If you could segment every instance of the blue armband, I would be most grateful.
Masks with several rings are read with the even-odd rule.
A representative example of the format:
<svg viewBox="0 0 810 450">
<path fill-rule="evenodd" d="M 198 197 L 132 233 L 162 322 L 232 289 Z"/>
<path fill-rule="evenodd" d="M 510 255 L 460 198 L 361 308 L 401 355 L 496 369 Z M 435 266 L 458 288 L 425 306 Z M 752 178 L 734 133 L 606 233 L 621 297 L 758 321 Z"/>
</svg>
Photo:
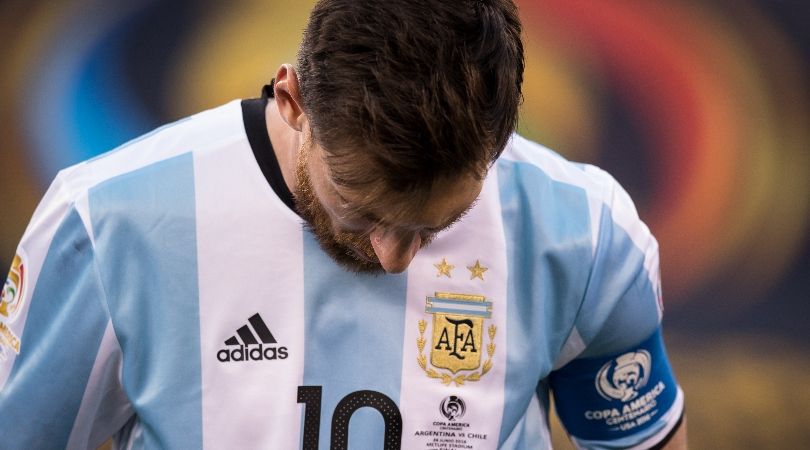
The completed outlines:
<svg viewBox="0 0 810 450">
<path fill-rule="evenodd" d="M 550 381 L 558 414 L 567 431 L 576 438 L 591 441 L 612 441 L 638 434 L 651 434 L 667 425 L 665 417 L 677 399 L 678 388 L 665 352 L 659 327 L 651 336 L 634 348 L 610 356 L 575 360 L 551 374 Z"/>
</svg>

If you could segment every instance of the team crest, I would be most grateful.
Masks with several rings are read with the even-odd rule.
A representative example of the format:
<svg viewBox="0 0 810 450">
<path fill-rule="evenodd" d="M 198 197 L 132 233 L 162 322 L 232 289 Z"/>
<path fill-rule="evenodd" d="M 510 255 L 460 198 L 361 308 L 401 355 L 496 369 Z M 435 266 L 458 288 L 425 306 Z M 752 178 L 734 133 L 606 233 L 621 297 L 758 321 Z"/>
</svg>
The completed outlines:
<svg viewBox="0 0 810 450">
<path fill-rule="evenodd" d="M 497 329 L 493 324 L 486 327 L 486 320 L 491 317 L 492 303 L 483 296 L 477 295 L 436 292 L 434 297 L 427 297 L 425 312 L 432 314 L 432 335 L 430 341 L 430 360 L 425 356 L 427 321 L 419 320 L 419 337 L 417 341 L 418 355 L 417 362 L 429 377 L 440 379 L 446 386 L 454 382 L 457 386 L 469 381 L 477 381 L 491 369 L 495 348 L 494 340 Z"/>
</svg>

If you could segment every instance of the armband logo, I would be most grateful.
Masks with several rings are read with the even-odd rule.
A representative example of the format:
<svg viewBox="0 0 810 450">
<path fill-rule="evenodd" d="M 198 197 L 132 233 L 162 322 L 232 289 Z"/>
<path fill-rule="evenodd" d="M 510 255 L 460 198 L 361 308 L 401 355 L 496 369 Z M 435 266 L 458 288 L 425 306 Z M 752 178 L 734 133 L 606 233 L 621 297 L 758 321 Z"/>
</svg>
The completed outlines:
<svg viewBox="0 0 810 450">
<path fill-rule="evenodd" d="M 623 402 L 627 402 L 637 397 L 640 391 L 647 383 L 650 376 L 651 366 L 651 356 L 645 349 L 633 352 L 626 353 L 605 364 L 599 371 L 595 380 L 596 388 L 600 395 L 607 400 L 619 400 Z"/>
</svg>

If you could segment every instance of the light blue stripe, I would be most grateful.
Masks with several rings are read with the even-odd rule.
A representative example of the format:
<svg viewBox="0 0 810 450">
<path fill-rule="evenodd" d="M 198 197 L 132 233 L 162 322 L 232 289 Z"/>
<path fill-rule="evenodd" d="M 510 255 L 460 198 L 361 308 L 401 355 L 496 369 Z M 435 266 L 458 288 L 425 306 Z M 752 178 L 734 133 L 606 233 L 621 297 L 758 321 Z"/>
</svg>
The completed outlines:
<svg viewBox="0 0 810 450">
<path fill-rule="evenodd" d="M 540 381 L 537 375 L 548 373 L 559 351 L 572 328 L 588 279 L 588 267 L 592 252 L 587 198 L 584 189 L 555 181 L 536 166 L 500 159 L 497 165 L 504 229 L 507 246 L 507 265 L 510 276 L 507 288 L 507 321 L 510 325 L 507 331 L 507 363 L 505 379 L 505 400 L 499 444 L 505 442 L 513 428 L 517 425 Z"/>
<path fill-rule="evenodd" d="M 21 347 L 7 383 L 0 393 L 0 447 L 7 449 L 37 449 L 65 448 L 89 378 L 108 319 L 107 313 L 89 239 L 78 213 L 71 209 L 54 236 L 45 259 L 32 297 L 24 330 L 21 336 Z"/>
<path fill-rule="evenodd" d="M 320 449 L 329 449 L 332 414 L 337 404 L 345 396 L 357 390 L 372 390 L 380 392 L 399 404 L 404 328 L 407 282 L 406 274 L 373 276 L 353 274 L 341 269 L 323 252 L 310 234 L 304 233 L 304 284 L 305 306 L 305 352 L 304 385 L 323 387 L 321 417 Z M 351 417 L 348 448 L 367 449 L 383 448 L 384 427 L 381 415 L 375 409 L 361 408 Z"/>
<path fill-rule="evenodd" d="M 541 413 L 541 408 L 547 409 L 536 399 L 532 399 L 525 413 L 520 419 L 517 425 L 501 444 L 498 450 L 520 450 L 540 448 L 545 448 L 544 434 L 541 431 L 540 426 L 548 428 L 548 421 L 544 419 Z M 546 432 L 545 436 L 550 435 Z"/>
<path fill-rule="evenodd" d="M 485 301 L 479 302 L 463 300 L 454 300 L 442 298 L 434 297 L 428 297 L 428 300 L 433 303 L 444 303 L 449 304 L 462 305 L 476 307 L 491 307 L 492 302 Z"/>
<path fill-rule="evenodd" d="M 656 294 L 644 265 L 644 252 L 635 245 L 626 231 L 613 222 L 610 208 L 604 207 L 602 213 L 599 240 L 600 244 L 595 259 L 593 273 L 580 315 L 577 321 L 577 330 L 588 345 L 587 350 L 579 357 L 594 357 L 622 351 L 637 344 L 647 338 L 658 326 L 659 320 Z"/>
<path fill-rule="evenodd" d="M 427 300 L 432 303 L 442 303 L 462 305 L 472 305 L 470 306 L 484 305 L 491 306 L 492 302 L 479 302 L 464 300 L 455 300 L 437 297 L 428 297 Z"/>
<path fill-rule="evenodd" d="M 141 421 L 145 448 L 202 448 L 200 336 L 193 159 L 190 152 L 111 179 L 90 191 L 90 208 L 104 283 L 107 288 L 113 325 L 124 354 L 122 375 L 124 386 Z"/>
<path fill-rule="evenodd" d="M 491 317 L 491 312 L 486 312 L 467 310 L 461 310 L 446 308 L 427 308 L 426 311 L 428 313 L 441 313 L 461 315 L 470 316 L 475 316 L 487 318 Z"/>
</svg>

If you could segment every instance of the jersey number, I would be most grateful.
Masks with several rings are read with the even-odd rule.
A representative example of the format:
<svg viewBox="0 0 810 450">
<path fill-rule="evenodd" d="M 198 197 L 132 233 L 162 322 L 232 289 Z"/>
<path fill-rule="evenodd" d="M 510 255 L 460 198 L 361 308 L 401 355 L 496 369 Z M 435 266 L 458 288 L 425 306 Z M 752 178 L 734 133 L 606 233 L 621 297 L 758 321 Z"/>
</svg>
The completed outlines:
<svg viewBox="0 0 810 450">
<path fill-rule="evenodd" d="M 349 421 L 354 412 L 361 407 L 370 407 L 376 409 L 382 416 L 384 420 L 384 450 L 397 450 L 401 449 L 402 419 L 399 409 L 394 401 L 380 392 L 368 390 L 351 392 L 339 401 L 332 415 L 330 450 L 348 450 Z M 297 393 L 297 402 L 305 404 L 305 410 L 303 444 L 303 450 L 318 450 L 319 444 L 322 386 L 299 386 Z"/>
</svg>

